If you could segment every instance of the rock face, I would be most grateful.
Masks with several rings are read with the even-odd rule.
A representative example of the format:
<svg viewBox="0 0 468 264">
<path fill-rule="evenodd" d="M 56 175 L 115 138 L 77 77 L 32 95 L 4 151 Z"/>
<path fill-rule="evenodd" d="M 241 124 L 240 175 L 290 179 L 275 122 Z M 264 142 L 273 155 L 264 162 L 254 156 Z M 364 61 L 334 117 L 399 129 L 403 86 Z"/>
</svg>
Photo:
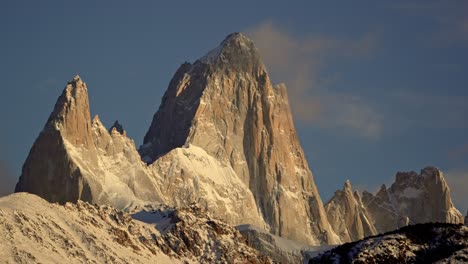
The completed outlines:
<svg viewBox="0 0 468 264">
<path fill-rule="evenodd" d="M 144 144 L 139 150 L 146 162 L 150 163 L 171 150 L 187 144 L 192 144 L 203 149 L 222 164 L 232 167 L 236 176 L 245 184 L 252 193 L 261 215 L 274 234 L 312 244 L 340 242 L 329 226 L 324 208 L 306 161 L 295 130 L 288 101 L 285 85 L 273 86 L 257 50 L 252 42 L 240 33 L 234 33 L 226 38 L 220 46 L 192 64 L 186 63 L 181 66 L 172 79 L 158 111 L 154 116 L 151 126 L 144 139 Z"/>
<path fill-rule="evenodd" d="M 464 222 L 467 227 L 468 225 L 468 212 L 467 210 L 467 215 L 465 217 Z"/>
<path fill-rule="evenodd" d="M 349 242 L 359 240 L 368 236 L 376 235 L 377 231 L 374 225 L 374 222 L 368 213 L 366 208 L 363 204 L 360 196 L 357 191 L 353 192 L 351 184 L 348 179 L 345 184 L 342 190 L 336 191 L 333 197 L 326 203 L 325 207 L 329 221 L 336 234 L 338 235 L 343 242 Z"/>
<path fill-rule="evenodd" d="M 326 203 L 325 207 L 330 225 L 343 242 L 352 242 L 370 236 L 390 231 L 411 224 L 434 222 L 463 224 L 463 216 L 453 205 L 450 195 L 450 191 L 441 171 L 433 167 L 426 167 L 418 174 L 414 172 L 397 172 L 395 182 L 388 190 L 384 184 L 375 195 L 365 191 L 361 197 L 357 191 L 353 192 L 350 182 L 346 182 L 343 189 L 336 191 L 333 197 Z"/>
<path fill-rule="evenodd" d="M 403 227 L 403 228 L 377 236 L 367 238 L 360 241 L 345 244 L 337 247 L 309 260 L 308 264 L 345 263 L 448 263 L 468 263 L 468 227 L 459 224 L 439 223 L 427 223 Z"/>
<path fill-rule="evenodd" d="M 92 189 L 98 193 L 103 188 L 92 179 L 83 176 L 80 166 L 73 159 L 66 146 L 70 144 L 81 146 L 84 151 L 83 155 L 87 156 L 90 164 L 97 165 L 97 154 L 93 146 L 87 86 L 77 75 L 73 80 L 68 83 L 58 100 L 44 128 L 35 142 L 25 162 L 20 179 L 16 186 L 15 191 L 31 191 L 50 201 L 63 203 L 67 201 L 88 200 L 92 199 Z"/>
<path fill-rule="evenodd" d="M 463 223 L 463 216 L 453 205 L 451 200 L 450 191 L 441 171 L 433 167 L 427 167 L 422 169 L 420 174 L 413 172 L 397 172 L 395 181 L 388 190 L 384 184 L 375 196 L 368 192 L 363 192 L 362 200 L 373 221 L 378 232 L 386 232 L 410 224 L 433 222 L 454 223 Z"/>
<path fill-rule="evenodd" d="M 255 47 L 251 41 L 241 34 L 236 33 L 227 37 L 220 46 L 192 64 L 186 63 L 181 66 L 172 79 L 139 152 L 118 121 L 108 131 L 97 116 L 91 121 L 86 83 L 76 76 L 64 89 L 44 129 L 36 140 L 23 167 L 22 173 L 15 192 L 28 192 L 37 194 L 49 201 L 62 203 L 80 200 L 103 204 L 109 204 L 119 209 L 126 209 L 145 204 L 159 202 L 174 206 L 181 206 L 196 202 L 215 215 L 232 224 L 251 224 L 278 235 L 310 244 L 335 243 L 341 242 L 328 224 L 327 216 L 298 140 L 289 107 L 285 85 L 273 86 Z"/>
<path fill-rule="evenodd" d="M 3 263 L 63 263 L 65 259 L 67 263 L 271 263 L 270 259 L 247 245 L 242 235 L 233 227 L 215 218 L 193 205 L 178 209 L 163 207 L 150 212 L 139 212 L 135 217 L 106 205 L 102 207 L 79 201 L 75 204 L 67 203 L 63 206 L 49 203 L 34 194 L 19 193 L 0 198 L 0 258 Z M 141 217 L 143 221 L 133 219 Z"/>
</svg>

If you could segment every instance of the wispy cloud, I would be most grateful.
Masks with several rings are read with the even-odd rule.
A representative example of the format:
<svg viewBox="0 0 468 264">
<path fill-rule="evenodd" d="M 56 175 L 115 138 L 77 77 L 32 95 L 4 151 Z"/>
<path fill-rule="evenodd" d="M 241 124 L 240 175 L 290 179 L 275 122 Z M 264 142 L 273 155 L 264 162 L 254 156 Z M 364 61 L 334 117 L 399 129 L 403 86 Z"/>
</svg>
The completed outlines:
<svg viewBox="0 0 468 264">
<path fill-rule="evenodd" d="M 15 180 L 9 172 L 8 167 L 6 162 L 2 160 L 0 160 L 0 197 L 3 196 L 10 194 L 14 191 L 15 181 Z"/>
<path fill-rule="evenodd" d="M 378 40 L 377 33 L 371 32 L 354 39 L 340 39 L 335 37 L 323 35 L 310 35 L 302 38 L 296 37 L 285 29 L 270 21 L 266 21 L 247 30 L 247 34 L 253 39 L 261 54 L 271 76 L 274 81 L 286 83 L 293 113 L 298 122 L 317 124 L 323 127 L 344 129 L 364 138 L 378 139 L 382 131 L 382 121 L 380 116 L 365 99 L 354 95 L 326 91 L 323 87 L 329 82 L 333 82 L 336 76 L 327 75 L 324 69 L 330 59 L 371 56 L 376 48 Z"/>
</svg>

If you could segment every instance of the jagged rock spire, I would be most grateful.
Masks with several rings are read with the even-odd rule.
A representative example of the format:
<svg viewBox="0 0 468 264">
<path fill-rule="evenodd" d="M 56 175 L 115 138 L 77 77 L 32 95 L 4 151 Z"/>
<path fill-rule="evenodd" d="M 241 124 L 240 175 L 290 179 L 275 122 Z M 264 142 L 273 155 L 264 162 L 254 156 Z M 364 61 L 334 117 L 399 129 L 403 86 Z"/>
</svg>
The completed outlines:
<svg viewBox="0 0 468 264">
<path fill-rule="evenodd" d="M 413 171 L 409 172 L 398 172 L 395 177 L 395 181 L 387 190 L 384 186 L 374 195 L 368 192 L 363 192 L 363 202 L 367 207 L 375 222 L 375 224 L 379 232 L 386 232 L 410 224 L 433 222 L 463 223 L 463 216 L 454 206 L 451 199 L 449 187 L 443 176 L 443 172 L 434 167 L 425 167 L 419 174 Z"/>
<path fill-rule="evenodd" d="M 97 163 L 97 158 L 92 137 L 88 93 L 86 85 L 77 74 L 66 86 L 58 99 L 52 112 L 43 130 L 35 141 L 22 169 L 22 173 L 14 191 L 34 193 L 52 202 L 61 202 L 91 199 L 90 183 L 83 177 L 78 166 L 70 157 L 67 145 L 81 146 L 83 155 L 87 156 L 90 165 Z"/>
<path fill-rule="evenodd" d="M 251 40 L 239 32 L 230 35 L 216 48 L 192 64 L 184 63 L 175 74 L 147 133 L 140 151 L 144 161 L 150 163 L 173 149 L 190 144 L 201 148 L 222 163 L 232 167 L 237 175 L 253 194 L 260 211 L 273 233 L 310 244 L 331 243 L 339 243 L 338 239 L 329 225 L 325 211 L 296 133 L 290 109 L 285 85 L 273 87 L 257 49 Z"/>
<path fill-rule="evenodd" d="M 46 124 L 46 128 L 59 130 L 60 132 L 66 139 L 74 144 L 90 146 L 88 145 L 92 142 L 91 135 L 90 111 L 87 87 L 78 74 L 70 81 L 69 81 L 55 105 L 54 109 L 49 118 Z"/>
<path fill-rule="evenodd" d="M 119 120 L 116 120 L 112 126 L 111 126 L 109 130 L 110 134 L 113 130 L 115 130 L 119 133 L 123 135 L 125 132 L 125 130 L 124 130 L 122 125 L 117 121 Z"/>
<path fill-rule="evenodd" d="M 342 190 L 336 191 L 334 195 L 325 205 L 325 209 L 327 213 L 328 219 L 334 231 L 341 238 L 342 242 L 349 242 L 361 239 L 365 237 L 377 234 L 377 231 L 364 205 L 358 192 L 353 190 L 350 181 L 346 180 Z"/>
</svg>

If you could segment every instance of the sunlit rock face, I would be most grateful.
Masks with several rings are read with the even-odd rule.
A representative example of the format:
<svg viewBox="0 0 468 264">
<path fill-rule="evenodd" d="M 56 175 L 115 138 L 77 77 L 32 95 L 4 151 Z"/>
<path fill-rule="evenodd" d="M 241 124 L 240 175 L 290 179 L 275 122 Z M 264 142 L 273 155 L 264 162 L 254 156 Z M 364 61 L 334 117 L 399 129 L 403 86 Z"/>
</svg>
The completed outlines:
<svg viewBox="0 0 468 264">
<path fill-rule="evenodd" d="M 323 205 L 296 134 L 284 84 L 272 86 L 267 72 L 253 43 L 239 32 L 230 35 L 215 49 L 193 63 L 184 63 L 176 72 L 147 133 L 142 147 L 137 152 L 134 142 L 127 137 L 122 125 L 117 122 L 108 131 L 97 117 L 91 119 L 86 85 L 78 76 L 68 83 L 58 101 L 44 129 L 36 140 L 26 161 L 16 191 L 25 191 L 37 194 L 50 201 L 61 202 L 82 200 L 103 204 L 109 204 L 120 209 L 126 209 L 148 203 L 159 202 L 175 206 L 196 202 L 215 215 L 232 224 L 251 224 L 278 235 L 310 244 L 337 243 L 341 242 L 330 227 Z"/>
<path fill-rule="evenodd" d="M 340 237 L 341 241 L 346 242 L 356 241 L 368 236 L 376 235 L 377 231 L 374 225 L 374 221 L 368 213 L 366 208 L 363 204 L 361 198 L 358 192 L 353 190 L 350 182 L 347 180 L 342 190 L 336 191 L 333 197 L 326 203 L 325 208 L 331 226 L 336 234 Z"/>
<path fill-rule="evenodd" d="M 140 152 L 146 162 L 151 162 L 173 149 L 189 143 L 200 147 L 220 162 L 232 167 L 236 175 L 250 190 L 263 217 L 273 233 L 309 243 L 338 242 L 329 226 L 324 209 L 295 130 L 287 96 L 286 86 L 282 85 L 273 86 L 263 63 L 253 42 L 240 33 L 234 33 L 226 38 L 220 46 L 192 64 L 187 63 L 181 66 L 173 78 L 149 129 Z"/>
<path fill-rule="evenodd" d="M 388 190 L 384 184 L 375 196 L 368 192 L 363 192 L 362 200 L 374 222 L 376 229 L 380 232 L 386 232 L 410 224 L 433 222 L 454 223 L 463 223 L 463 216 L 453 205 L 450 194 L 450 190 L 441 171 L 433 167 L 425 167 L 419 174 L 415 172 L 397 172 L 395 181 Z"/>
</svg>

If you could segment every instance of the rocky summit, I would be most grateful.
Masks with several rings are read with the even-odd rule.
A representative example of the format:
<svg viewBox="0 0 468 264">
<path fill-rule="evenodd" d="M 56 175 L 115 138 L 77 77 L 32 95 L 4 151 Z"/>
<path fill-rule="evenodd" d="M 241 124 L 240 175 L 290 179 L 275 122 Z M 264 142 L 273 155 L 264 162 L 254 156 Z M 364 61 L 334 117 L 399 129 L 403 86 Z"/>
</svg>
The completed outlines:
<svg viewBox="0 0 468 264">
<path fill-rule="evenodd" d="M 82 200 L 101 204 L 109 204 L 120 209 L 126 209 L 148 203 L 159 202 L 174 206 L 181 206 L 195 201 L 206 209 L 231 224 L 249 224 L 283 237 L 315 245 L 341 242 L 329 225 L 326 213 L 298 139 L 290 109 L 285 85 L 273 85 L 257 50 L 252 41 L 239 32 L 230 35 L 216 48 L 193 63 L 183 63 L 172 79 L 140 149 L 136 150 L 133 140 L 128 138 L 121 124 L 117 122 L 108 131 L 96 115 L 91 121 L 87 87 L 78 75 L 65 87 L 44 129 L 36 140 L 26 161 L 16 191 L 25 191 L 37 194 L 51 202 L 61 202 Z"/>
</svg>

